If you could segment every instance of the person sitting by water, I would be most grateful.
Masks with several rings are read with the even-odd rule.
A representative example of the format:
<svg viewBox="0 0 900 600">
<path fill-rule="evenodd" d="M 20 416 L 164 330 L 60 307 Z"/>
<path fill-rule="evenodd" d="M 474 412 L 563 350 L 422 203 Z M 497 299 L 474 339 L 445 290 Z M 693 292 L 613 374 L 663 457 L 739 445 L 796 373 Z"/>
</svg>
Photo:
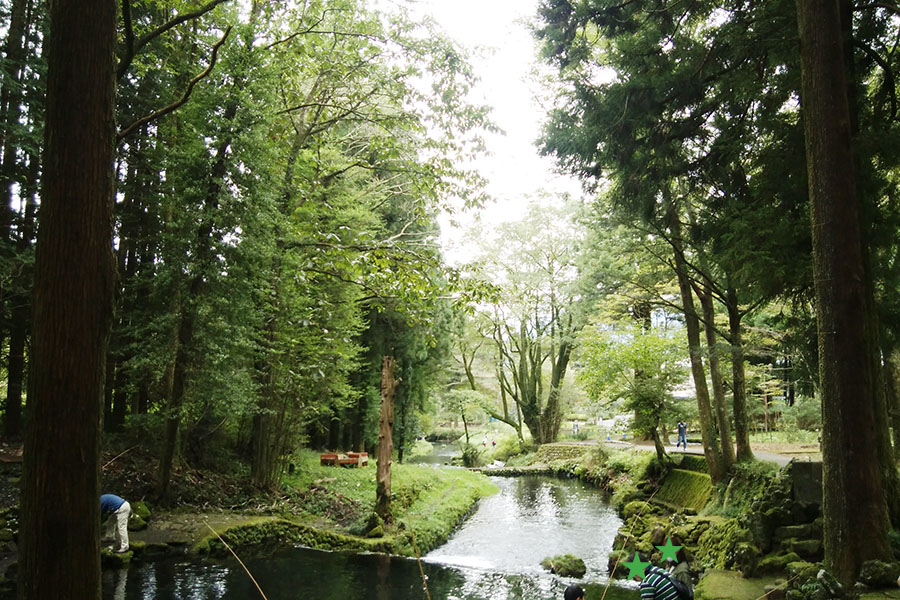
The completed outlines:
<svg viewBox="0 0 900 600">
<path fill-rule="evenodd" d="M 584 600 L 585 596 L 585 592 L 580 586 L 573 584 L 567 587 L 564 593 L 564 600 Z"/>
<path fill-rule="evenodd" d="M 637 574 L 633 577 L 640 582 L 639 587 L 641 600 L 679 600 L 679 593 L 666 570 L 648 563 L 642 575 Z M 637 560 L 641 562 L 645 562 L 643 558 L 639 553 L 635 553 L 633 560 Z"/>
</svg>

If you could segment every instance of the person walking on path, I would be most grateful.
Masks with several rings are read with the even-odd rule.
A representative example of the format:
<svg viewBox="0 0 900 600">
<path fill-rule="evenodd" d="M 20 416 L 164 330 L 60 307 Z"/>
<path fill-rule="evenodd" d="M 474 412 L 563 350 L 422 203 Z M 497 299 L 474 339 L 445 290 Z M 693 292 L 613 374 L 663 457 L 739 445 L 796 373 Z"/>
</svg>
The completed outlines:
<svg viewBox="0 0 900 600">
<path fill-rule="evenodd" d="M 678 438 L 677 441 L 676 448 L 683 445 L 683 449 L 686 450 L 686 423 L 682 420 L 680 420 L 677 425 L 677 434 Z"/>
<path fill-rule="evenodd" d="M 103 494 L 100 499 L 101 519 L 107 518 L 106 527 L 106 538 L 112 538 L 114 529 L 116 545 L 110 549 L 117 553 L 123 553 L 129 550 L 128 527 L 128 521 L 132 511 L 129 503 L 119 496 L 112 494 Z"/>
</svg>

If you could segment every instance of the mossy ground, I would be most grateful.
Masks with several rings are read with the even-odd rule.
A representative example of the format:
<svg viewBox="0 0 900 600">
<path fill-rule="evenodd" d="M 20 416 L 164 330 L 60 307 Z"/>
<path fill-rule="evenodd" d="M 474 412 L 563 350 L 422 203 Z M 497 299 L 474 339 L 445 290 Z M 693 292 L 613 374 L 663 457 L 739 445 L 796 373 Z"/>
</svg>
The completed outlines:
<svg viewBox="0 0 900 600">
<path fill-rule="evenodd" d="M 283 487 L 266 502 L 260 496 L 245 511 L 238 513 L 219 507 L 200 512 L 184 506 L 172 511 L 157 511 L 150 516 L 148 530 L 131 534 L 136 541 L 154 544 L 173 543 L 197 552 L 223 552 L 225 548 L 219 536 L 231 547 L 277 540 L 330 550 L 337 549 L 412 555 L 426 552 L 443 542 L 481 497 L 494 493 L 496 489 L 484 475 L 459 469 L 436 469 L 432 467 L 394 463 L 392 467 L 392 496 L 393 522 L 384 524 L 373 521 L 376 467 L 374 461 L 365 467 L 349 468 L 320 465 L 318 453 L 303 450 L 295 456 L 294 473 L 284 479 Z"/>
</svg>

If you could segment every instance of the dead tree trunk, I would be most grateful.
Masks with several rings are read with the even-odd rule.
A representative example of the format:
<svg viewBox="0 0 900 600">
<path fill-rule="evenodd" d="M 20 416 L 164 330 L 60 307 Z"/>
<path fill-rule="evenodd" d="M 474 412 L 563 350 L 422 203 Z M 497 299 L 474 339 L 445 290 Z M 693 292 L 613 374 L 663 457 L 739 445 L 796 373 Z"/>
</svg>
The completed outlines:
<svg viewBox="0 0 900 600">
<path fill-rule="evenodd" d="M 399 383 L 394 377 L 396 366 L 396 361 L 393 356 L 384 356 L 382 366 L 381 389 L 381 407 L 379 423 L 379 439 L 377 453 L 376 491 L 376 503 L 375 512 L 386 522 L 392 522 L 391 505 L 391 473 L 390 468 L 393 451 L 393 440 L 392 433 L 394 416 L 393 403 L 394 394 Z"/>
</svg>

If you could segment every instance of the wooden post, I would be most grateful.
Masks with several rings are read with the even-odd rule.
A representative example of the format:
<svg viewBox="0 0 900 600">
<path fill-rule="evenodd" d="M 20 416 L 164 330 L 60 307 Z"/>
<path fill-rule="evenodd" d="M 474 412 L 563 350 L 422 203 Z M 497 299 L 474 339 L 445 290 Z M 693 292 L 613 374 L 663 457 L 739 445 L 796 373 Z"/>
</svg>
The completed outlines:
<svg viewBox="0 0 900 600">
<path fill-rule="evenodd" d="M 399 381 L 394 378 L 396 363 L 394 357 L 385 355 L 383 359 L 381 383 L 381 407 L 379 423 L 379 439 L 377 452 L 376 493 L 376 503 L 375 512 L 387 523 L 392 521 L 391 508 L 391 478 L 390 467 L 393 450 L 392 430 L 394 417 L 393 400 L 394 394 Z"/>
</svg>

